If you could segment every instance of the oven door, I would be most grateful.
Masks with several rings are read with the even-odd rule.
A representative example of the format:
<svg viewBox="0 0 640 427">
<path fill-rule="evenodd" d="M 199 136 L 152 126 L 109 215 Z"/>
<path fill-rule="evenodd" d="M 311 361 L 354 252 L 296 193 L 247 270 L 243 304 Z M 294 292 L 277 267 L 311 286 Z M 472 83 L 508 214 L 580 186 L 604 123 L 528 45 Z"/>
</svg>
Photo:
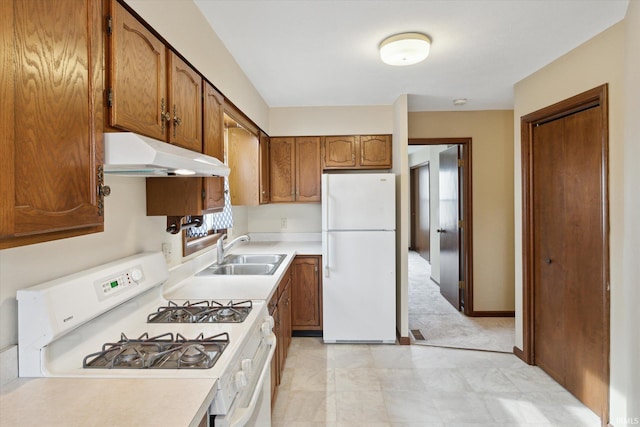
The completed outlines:
<svg viewBox="0 0 640 427">
<path fill-rule="evenodd" d="M 213 427 L 233 427 L 250 426 L 269 427 L 271 424 L 271 362 L 276 348 L 275 339 L 273 333 L 271 338 L 262 341 L 268 345 L 262 345 L 254 362 L 254 366 L 253 373 L 249 379 L 248 383 L 238 395 L 228 412 L 223 416 L 213 416 L 210 425 Z"/>
</svg>

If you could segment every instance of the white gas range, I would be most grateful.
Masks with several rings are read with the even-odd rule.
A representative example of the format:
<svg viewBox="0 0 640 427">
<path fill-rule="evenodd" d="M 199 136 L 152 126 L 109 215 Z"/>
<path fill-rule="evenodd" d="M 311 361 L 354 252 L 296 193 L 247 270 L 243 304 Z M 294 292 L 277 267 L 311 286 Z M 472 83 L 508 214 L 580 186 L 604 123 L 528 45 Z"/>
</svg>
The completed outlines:
<svg viewBox="0 0 640 427">
<path fill-rule="evenodd" d="M 265 301 L 215 300 L 215 294 L 204 300 L 166 300 L 162 294 L 162 285 L 169 276 L 162 253 L 147 253 L 133 256 L 23 290 L 17 292 L 19 315 L 19 373 L 21 377 L 153 378 L 209 378 L 218 390 L 209 409 L 214 426 L 251 425 L 250 419 L 270 406 L 269 384 L 270 380 L 270 363 L 275 347 L 275 337 L 272 332 L 273 320 L 268 314 Z"/>
</svg>

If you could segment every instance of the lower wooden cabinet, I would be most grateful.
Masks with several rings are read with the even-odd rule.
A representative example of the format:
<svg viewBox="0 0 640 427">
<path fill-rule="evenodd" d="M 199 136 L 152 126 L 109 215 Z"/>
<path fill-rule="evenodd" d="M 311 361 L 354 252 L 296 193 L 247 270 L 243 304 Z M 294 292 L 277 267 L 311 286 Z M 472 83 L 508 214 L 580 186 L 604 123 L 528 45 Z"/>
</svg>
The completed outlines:
<svg viewBox="0 0 640 427">
<path fill-rule="evenodd" d="M 291 289 L 291 327 L 293 331 L 322 331 L 322 287 L 320 271 L 321 260 L 321 256 L 296 256 L 291 267 L 292 282 Z"/>
<path fill-rule="evenodd" d="M 272 407 L 274 403 L 277 393 L 277 387 L 280 383 L 282 373 L 288 353 L 288 348 L 291 342 L 291 300 L 290 296 L 291 286 L 291 269 L 290 267 L 281 280 L 268 305 L 269 314 L 274 318 L 274 326 L 273 330 L 276 337 L 276 350 L 271 363 L 271 387 Z"/>
</svg>

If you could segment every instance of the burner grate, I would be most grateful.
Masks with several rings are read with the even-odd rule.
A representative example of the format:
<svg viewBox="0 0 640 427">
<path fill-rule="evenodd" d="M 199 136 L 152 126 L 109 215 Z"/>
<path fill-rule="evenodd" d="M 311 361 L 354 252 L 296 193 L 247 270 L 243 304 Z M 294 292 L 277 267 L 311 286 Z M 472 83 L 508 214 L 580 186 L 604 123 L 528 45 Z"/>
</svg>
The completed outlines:
<svg viewBox="0 0 640 427">
<path fill-rule="evenodd" d="M 87 355 L 83 360 L 83 367 L 87 368 L 158 369 L 207 369 L 213 367 L 220 356 L 229 343 L 229 333 L 223 333 L 205 338 L 201 332 L 195 339 L 188 339 L 179 334 L 166 333 L 152 338 L 146 333 L 136 339 L 128 339 L 125 334 L 121 334 L 121 339 L 116 343 L 108 343 L 104 344 L 101 351 Z"/>
<path fill-rule="evenodd" d="M 149 314 L 147 318 L 147 322 L 152 323 L 239 323 L 244 321 L 252 309 L 253 306 L 250 300 L 236 302 L 230 301 L 225 304 L 220 303 L 216 301 L 201 301 L 193 303 L 187 301 L 183 304 L 179 305 L 173 301 L 169 301 L 167 306 L 159 307 L 156 312 Z"/>
</svg>

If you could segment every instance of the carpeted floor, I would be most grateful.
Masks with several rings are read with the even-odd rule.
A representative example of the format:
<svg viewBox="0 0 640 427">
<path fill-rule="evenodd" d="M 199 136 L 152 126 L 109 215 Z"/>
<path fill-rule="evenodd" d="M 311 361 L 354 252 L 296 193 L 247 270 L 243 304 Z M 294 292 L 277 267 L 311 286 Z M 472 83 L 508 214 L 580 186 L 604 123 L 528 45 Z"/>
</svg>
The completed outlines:
<svg viewBox="0 0 640 427">
<path fill-rule="evenodd" d="M 417 253 L 410 250 L 409 255 L 409 331 L 419 330 L 421 333 L 413 332 L 415 344 L 505 352 L 512 353 L 514 344 L 514 318 L 468 317 L 459 312 L 447 301 L 442 296 L 438 285 L 430 280 L 431 270 L 431 265 Z M 421 334 L 425 340 L 419 339 Z"/>
</svg>

